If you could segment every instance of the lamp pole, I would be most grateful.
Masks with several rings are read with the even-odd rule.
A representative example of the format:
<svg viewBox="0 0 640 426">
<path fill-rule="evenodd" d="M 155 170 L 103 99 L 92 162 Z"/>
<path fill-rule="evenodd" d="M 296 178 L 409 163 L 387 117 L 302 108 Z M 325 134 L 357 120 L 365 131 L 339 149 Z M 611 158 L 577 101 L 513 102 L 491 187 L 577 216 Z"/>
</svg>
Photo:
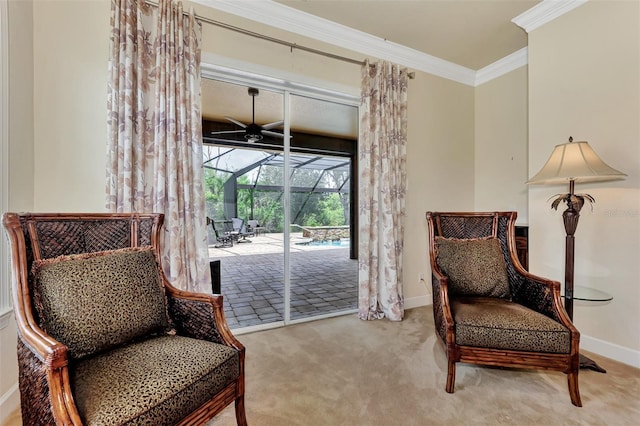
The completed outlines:
<svg viewBox="0 0 640 426">
<path fill-rule="evenodd" d="M 579 218 L 579 211 L 575 209 L 572 202 L 569 202 L 567 208 L 563 213 L 563 220 L 566 233 L 565 246 L 565 309 L 570 319 L 573 321 L 573 303 L 574 281 L 574 258 L 575 239 L 574 235 L 576 230 Z M 575 181 L 570 179 L 570 186 L 569 192 L 572 197 L 574 192 Z"/>
<path fill-rule="evenodd" d="M 575 179 L 569 180 L 569 195 L 567 204 L 567 208 L 563 213 L 563 220 L 566 233 L 565 244 L 565 280 L 564 297 L 565 309 L 572 322 L 573 320 L 574 284 L 574 263 L 575 257 L 574 253 L 575 245 L 575 233 L 579 219 L 579 210 L 574 207 L 574 193 Z M 596 362 L 580 353 L 580 368 L 588 368 L 606 374 L 606 370 L 599 366 Z"/>
</svg>

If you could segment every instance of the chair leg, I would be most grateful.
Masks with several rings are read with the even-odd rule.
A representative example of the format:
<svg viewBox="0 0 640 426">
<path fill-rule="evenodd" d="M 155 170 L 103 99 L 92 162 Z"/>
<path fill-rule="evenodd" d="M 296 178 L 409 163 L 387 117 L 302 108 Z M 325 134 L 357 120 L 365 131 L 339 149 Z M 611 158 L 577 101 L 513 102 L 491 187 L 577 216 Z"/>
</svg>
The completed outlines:
<svg viewBox="0 0 640 426">
<path fill-rule="evenodd" d="M 244 395 L 239 396 L 235 401 L 235 409 L 237 426 L 247 426 L 247 422 L 246 417 L 244 401 Z"/>
<path fill-rule="evenodd" d="M 448 360 L 448 369 L 446 385 L 446 392 L 450 393 L 454 393 L 455 379 L 456 369 L 455 362 L 450 360 Z"/>
<path fill-rule="evenodd" d="M 573 404 L 578 407 L 582 407 L 581 399 L 580 396 L 579 391 L 578 376 L 578 372 L 571 372 L 567 373 L 568 381 L 568 386 L 571 400 Z"/>
</svg>

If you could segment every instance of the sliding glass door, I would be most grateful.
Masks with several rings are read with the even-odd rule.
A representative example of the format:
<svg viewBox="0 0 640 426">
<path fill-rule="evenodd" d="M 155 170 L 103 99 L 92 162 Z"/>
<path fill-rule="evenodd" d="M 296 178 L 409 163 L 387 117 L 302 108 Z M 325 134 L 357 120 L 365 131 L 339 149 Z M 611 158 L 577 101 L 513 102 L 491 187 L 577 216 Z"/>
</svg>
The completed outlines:
<svg viewBox="0 0 640 426">
<path fill-rule="evenodd" d="M 342 313 L 356 309 L 357 299 L 357 253 L 354 247 L 355 235 L 352 205 L 354 201 L 355 140 L 353 126 L 357 126 L 357 108 L 289 93 L 203 78 L 203 126 L 205 182 L 209 231 L 209 252 L 215 284 L 217 280 L 220 292 L 225 296 L 225 313 L 231 328 L 263 327 Z"/>
<path fill-rule="evenodd" d="M 353 197 L 351 173 L 353 168 L 355 141 L 349 138 L 358 109 L 322 100 L 291 94 L 291 128 L 305 129 L 306 134 L 291 138 L 291 148 L 289 182 L 291 243 L 289 249 L 290 293 L 291 321 L 314 317 L 327 316 L 357 309 L 357 260 L 351 256 L 352 205 Z"/>
</svg>

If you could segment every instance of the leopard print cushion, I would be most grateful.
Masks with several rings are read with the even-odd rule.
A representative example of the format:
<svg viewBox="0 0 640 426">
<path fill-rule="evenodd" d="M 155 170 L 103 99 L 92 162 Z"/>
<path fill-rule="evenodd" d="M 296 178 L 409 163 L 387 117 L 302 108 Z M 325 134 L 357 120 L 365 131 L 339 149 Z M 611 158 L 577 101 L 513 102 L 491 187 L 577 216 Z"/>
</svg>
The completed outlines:
<svg viewBox="0 0 640 426">
<path fill-rule="evenodd" d="M 505 260 L 498 239 L 494 238 L 470 239 L 461 239 L 436 237 L 437 255 L 437 264 L 449 280 L 449 291 L 452 296 L 481 296 L 507 298 L 511 298 Z"/>
<path fill-rule="evenodd" d="M 516 303 L 504 299 L 494 298 L 458 298 L 451 301 L 451 308 L 455 324 L 456 341 L 458 345 L 548 353 L 570 353 L 570 331 L 561 324 L 546 316 Z"/>
<path fill-rule="evenodd" d="M 71 359 L 78 359 L 110 349 L 136 339 L 165 330 L 168 324 L 164 295 L 160 280 L 159 268 L 152 248 L 138 249 L 125 249 L 89 254 L 63 256 L 34 263 L 34 304 L 44 330 L 53 337 L 67 346 Z"/>
<path fill-rule="evenodd" d="M 233 348 L 212 342 L 179 336 L 161 336 L 115 349 L 109 352 L 79 361 L 69 372 L 75 401 L 84 425 L 173 425 L 210 399 L 230 383 L 239 377 L 239 352 Z"/>
</svg>

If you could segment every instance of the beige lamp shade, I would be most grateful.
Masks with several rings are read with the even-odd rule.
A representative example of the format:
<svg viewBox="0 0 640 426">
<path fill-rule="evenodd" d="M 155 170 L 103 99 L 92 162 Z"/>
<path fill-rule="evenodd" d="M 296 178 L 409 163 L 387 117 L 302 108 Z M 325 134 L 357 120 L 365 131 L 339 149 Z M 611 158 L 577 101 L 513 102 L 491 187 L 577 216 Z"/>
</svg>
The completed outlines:
<svg viewBox="0 0 640 426">
<path fill-rule="evenodd" d="M 599 157 L 586 141 L 580 141 L 572 142 L 570 137 L 570 142 L 556 146 L 550 156 L 543 168 L 534 176 L 525 183 L 530 184 L 553 184 L 566 183 L 572 180 L 578 182 L 589 182 L 604 181 L 622 179 L 627 175 L 609 166 L 603 161 Z"/>
</svg>

